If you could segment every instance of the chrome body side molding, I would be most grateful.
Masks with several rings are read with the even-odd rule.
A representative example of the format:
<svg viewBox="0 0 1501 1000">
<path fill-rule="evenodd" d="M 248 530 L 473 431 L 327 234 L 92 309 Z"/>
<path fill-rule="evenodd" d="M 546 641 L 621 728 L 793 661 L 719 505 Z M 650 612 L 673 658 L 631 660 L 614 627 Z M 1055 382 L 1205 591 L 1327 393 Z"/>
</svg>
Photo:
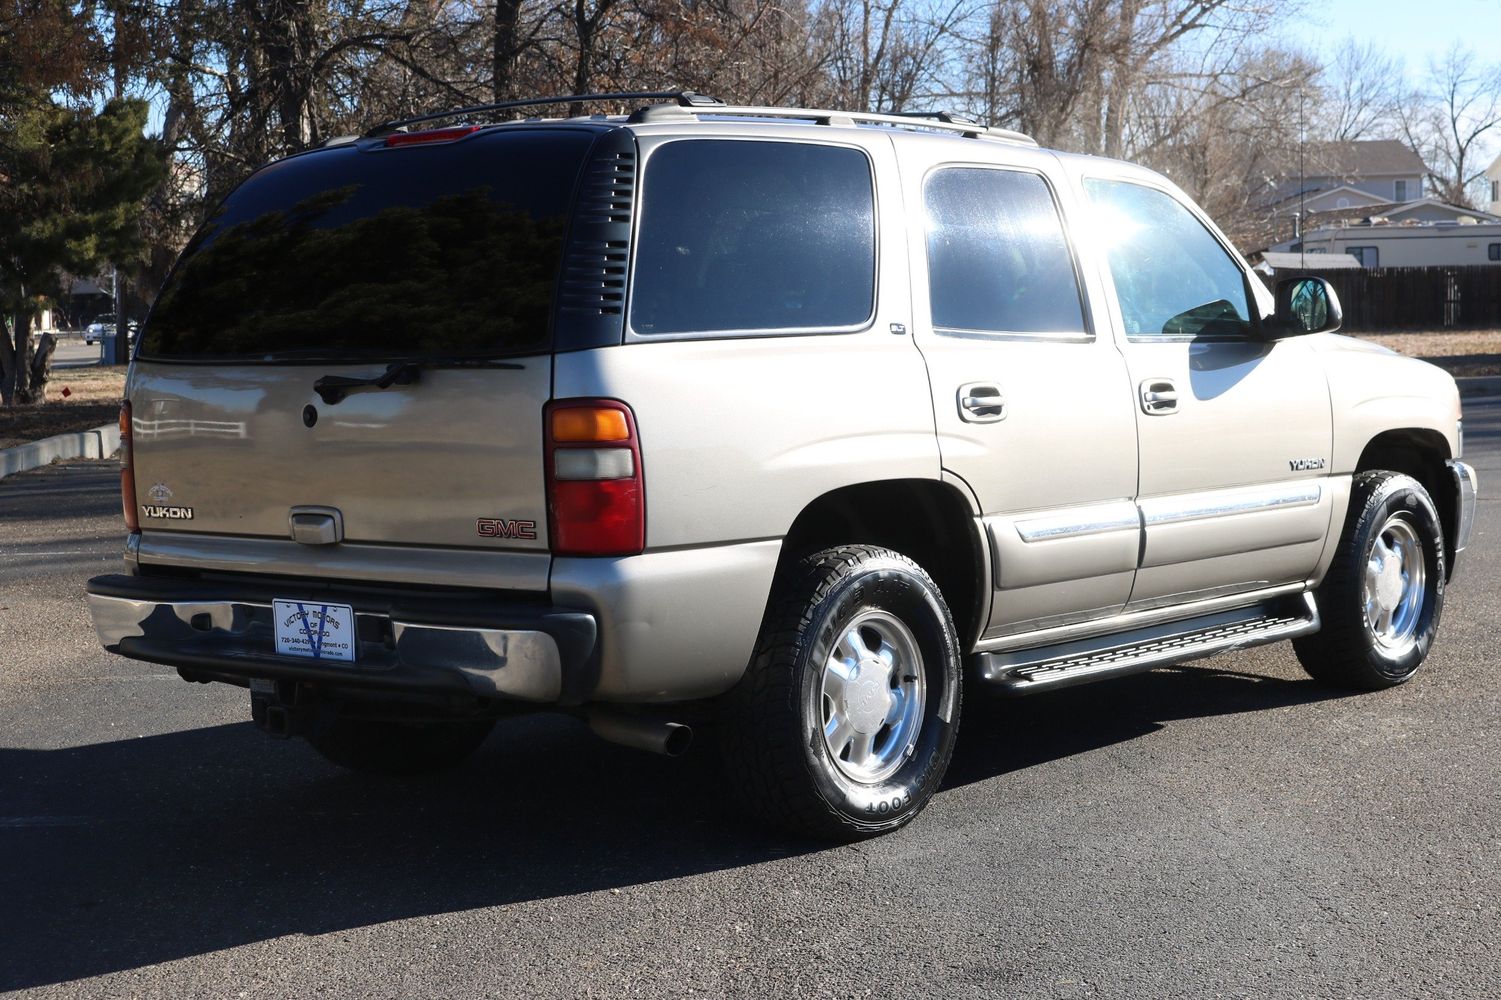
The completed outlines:
<svg viewBox="0 0 1501 1000">
<path fill-rule="evenodd" d="M 1226 517 L 1263 511 L 1318 505 L 1324 492 L 1320 483 L 1298 482 L 1149 499 L 1139 502 L 1143 519 L 1148 528 L 1157 525 Z"/>
<path fill-rule="evenodd" d="M 1140 516 L 1134 503 L 1130 499 L 1063 510 L 1055 513 L 1021 519 L 1014 522 L 1014 528 L 1023 542 L 1032 543 L 1087 536 L 1122 530 L 1133 530 L 1140 527 Z"/>
</svg>

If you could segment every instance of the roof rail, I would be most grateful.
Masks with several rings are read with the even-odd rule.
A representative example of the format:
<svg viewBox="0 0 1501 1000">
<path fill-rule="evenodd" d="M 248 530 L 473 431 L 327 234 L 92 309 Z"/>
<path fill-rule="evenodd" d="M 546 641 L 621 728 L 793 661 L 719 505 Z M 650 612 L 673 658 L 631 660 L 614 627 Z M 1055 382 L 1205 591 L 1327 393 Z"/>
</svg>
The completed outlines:
<svg viewBox="0 0 1501 1000">
<path fill-rule="evenodd" d="M 363 138 L 371 138 L 391 133 L 411 125 L 448 118 L 463 117 L 485 112 L 557 104 L 591 103 L 628 100 L 673 100 L 676 107 L 691 108 L 704 108 L 723 107 L 724 103 L 716 98 L 687 91 L 662 91 L 658 92 L 625 92 L 554 96 L 522 99 L 503 102 L 476 105 L 383 122 L 364 133 Z"/>
<path fill-rule="evenodd" d="M 680 120 L 705 115 L 717 117 L 750 117 L 807 120 L 823 125 L 880 124 L 903 128 L 956 132 L 971 138 L 990 138 L 1024 145 L 1037 146 L 1036 140 L 1021 132 L 987 125 L 950 112 L 905 112 L 875 113 L 814 109 L 756 106 L 701 106 L 678 103 L 674 105 L 658 104 L 639 109 L 631 115 L 629 121 L 637 123 Z"/>
</svg>

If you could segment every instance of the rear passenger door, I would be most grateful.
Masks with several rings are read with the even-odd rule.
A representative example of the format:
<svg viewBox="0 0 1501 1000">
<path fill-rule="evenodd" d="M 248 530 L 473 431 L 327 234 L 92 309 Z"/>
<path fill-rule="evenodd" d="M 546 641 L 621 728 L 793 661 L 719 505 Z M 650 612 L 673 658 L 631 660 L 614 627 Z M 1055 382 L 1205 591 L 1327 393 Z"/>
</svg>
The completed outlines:
<svg viewBox="0 0 1501 1000">
<path fill-rule="evenodd" d="M 973 139 L 905 144 L 902 150 L 905 200 L 911 211 L 915 338 L 927 362 L 944 475 L 967 485 L 979 506 L 991 547 L 993 591 L 987 638 L 1112 615 L 1128 602 L 1139 548 L 1139 521 L 1133 501 L 1137 477 L 1136 432 L 1124 360 L 1087 305 L 1085 276 L 1075 260 L 1062 220 L 1070 199 L 1051 179 L 1052 155 L 1024 148 L 993 149 L 1001 162 L 975 162 Z"/>
<path fill-rule="evenodd" d="M 1332 445 L 1331 403 L 1320 359 L 1299 339 L 1267 340 L 1258 333 L 1260 313 L 1269 306 L 1253 293 L 1255 277 L 1189 203 L 1150 175 L 1084 177 L 1082 185 L 1095 224 L 1090 227 L 1113 288 L 1118 342 L 1129 370 L 1140 449 L 1139 501 L 1145 534 L 1142 556 L 1128 611 L 1300 585 L 1314 572 L 1330 523 L 1334 497 L 1326 480 Z"/>
</svg>

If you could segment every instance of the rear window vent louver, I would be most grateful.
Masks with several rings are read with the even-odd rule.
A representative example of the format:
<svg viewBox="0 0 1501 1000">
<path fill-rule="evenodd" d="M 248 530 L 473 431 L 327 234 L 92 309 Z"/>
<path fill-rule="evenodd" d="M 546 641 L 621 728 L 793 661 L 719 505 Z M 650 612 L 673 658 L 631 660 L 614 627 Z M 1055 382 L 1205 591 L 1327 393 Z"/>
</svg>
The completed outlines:
<svg viewBox="0 0 1501 1000">
<path fill-rule="evenodd" d="M 575 241 L 565 262 L 560 291 L 560 307 L 564 312 L 618 315 L 624 310 L 628 241 L 620 240 L 597 242 Z"/>
<path fill-rule="evenodd" d="M 635 158 L 632 153 L 618 152 L 613 155 L 599 156 L 591 162 L 580 193 L 578 213 L 579 221 L 586 223 L 629 223 L 635 183 Z"/>
<path fill-rule="evenodd" d="M 560 312 L 566 315 L 624 316 L 630 233 L 636 181 L 634 149 L 598 153 L 588 166 L 578 198 L 573 234 L 563 266 L 558 301 Z"/>
</svg>

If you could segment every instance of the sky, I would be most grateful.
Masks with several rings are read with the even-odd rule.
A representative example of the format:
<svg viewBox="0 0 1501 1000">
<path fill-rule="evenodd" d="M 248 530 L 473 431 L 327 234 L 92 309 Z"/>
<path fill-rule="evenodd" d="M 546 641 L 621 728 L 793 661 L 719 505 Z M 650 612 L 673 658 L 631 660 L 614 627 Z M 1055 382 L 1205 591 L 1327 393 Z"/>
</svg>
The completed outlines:
<svg viewBox="0 0 1501 1000">
<path fill-rule="evenodd" d="M 1414 77 L 1423 74 L 1429 57 L 1441 57 L 1456 40 L 1470 47 L 1482 61 L 1501 64 L 1501 0 L 1309 0 L 1303 12 L 1284 28 L 1284 38 L 1315 55 L 1329 56 L 1346 37 L 1352 36 L 1361 42 L 1370 42 L 1405 60 L 1408 74 Z"/>
<path fill-rule="evenodd" d="M 1430 60 L 1442 59 L 1456 41 L 1471 49 L 1481 64 L 1501 65 L 1501 0 L 1308 0 L 1303 12 L 1284 26 L 1282 37 L 1290 44 L 1317 58 L 1329 59 L 1347 38 L 1374 45 L 1404 63 L 1406 79 L 1411 86 L 1421 86 Z M 1501 151 L 1501 134 L 1493 133 L 1481 140 L 1478 161 L 1482 167 Z"/>
</svg>

